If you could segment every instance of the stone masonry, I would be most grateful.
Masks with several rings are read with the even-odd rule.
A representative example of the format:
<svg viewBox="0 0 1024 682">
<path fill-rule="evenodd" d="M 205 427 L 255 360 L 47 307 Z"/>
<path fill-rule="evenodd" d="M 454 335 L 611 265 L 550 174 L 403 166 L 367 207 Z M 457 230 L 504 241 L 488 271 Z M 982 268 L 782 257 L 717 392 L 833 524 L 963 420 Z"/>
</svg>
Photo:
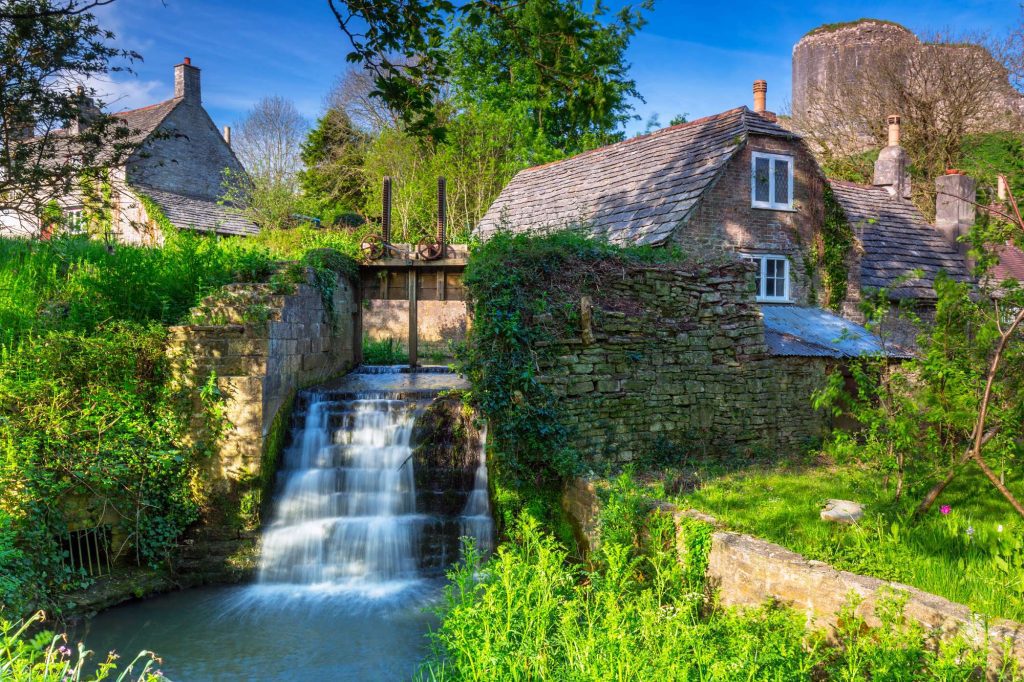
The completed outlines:
<svg viewBox="0 0 1024 682">
<path fill-rule="evenodd" d="M 1007 642 L 1008 655 L 1024 666 L 1024 624 L 1004 619 L 984 620 L 972 613 L 968 607 L 909 586 L 838 570 L 820 561 L 813 561 L 773 543 L 744 534 L 718 530 L 713 533 L 707 568 L 708 587 L 717 594 L 718 603 L 727 607 L 757 607 L 768 601 L 776 601 L 806 615 L 807 626 L 831 632 L 837 627 L 842 611 L 852 595 L 861 601 L 856 610 L 870 626 L 876 627 L 881 623 L 874 613 L 879 601 L 886 597 L 905 598 L 904 614 L 931 630 L 938 639 L 962 634 L 977 646 L 990 642 L 990 671 L 998 670 L 1002 664 L 1002 643 Z M 602 482 L 594 479 L 575 479 L 567 483 L 562 498 L 562 507 L 572 524 L 581 549 L 585 552 L 593 551 L 598 543 L 601 501 L 597 491 Z M 663 504 L 662 509 L 673 512 L 677 522 L 680 561 L 686 563 L 683 519 L 694 519 L 718 526 L 717 520 L 696 510 L 679 510 Z"/>
<path fill-rule="evenodd" d="M 643 267 L 630 269 L 602 284 L 600 291 L 582 301 L 581 329 L 538 347 L 539 380 L 556 394 L 563 420 L 575 429 L 574 445 L 593 461 L 624 463 L 660 447 L 685 448 L 701 453 L 759 449 L 796 451 L 823 432 L 827 417 L 811 408 L 811 393 L 823 384 L 833 362 L 825 358 L 778 357 L 768 354 L 760 308 L 753 303 L 751 265 L 735 262 L 689 270 L 682 267 Z"/>
<path fill-rule="evenodd" d="M 174 565 L 181 580 L 190 583 L 237 581 L 255 569 L 257 533 L 266 494 L 273 482 L 280 449 L 284 447 L 292 402 L 297 389 L 324 381 L 350 369 L 357 359 L 356 320 L 358 313 L 355 284 L 340 276 L 333 297 L 333 312 L 326 306 L 320 291 L 309 284 L 298 284 L 290 294 L 275 294 L 268 285 L 238 284 L 225 287 L 192 311 L 195 324 L 172 328 L 170 350 L 180 377 L 198 399 L 197 390 L 213 375 L 224 400 L 225 417 L 229 423 L 201 481 L 208 501 L 200 523 L 188 531 Z M 194 426 L 199 436 L 207 426 L 197 421 Z"/>
</svg>

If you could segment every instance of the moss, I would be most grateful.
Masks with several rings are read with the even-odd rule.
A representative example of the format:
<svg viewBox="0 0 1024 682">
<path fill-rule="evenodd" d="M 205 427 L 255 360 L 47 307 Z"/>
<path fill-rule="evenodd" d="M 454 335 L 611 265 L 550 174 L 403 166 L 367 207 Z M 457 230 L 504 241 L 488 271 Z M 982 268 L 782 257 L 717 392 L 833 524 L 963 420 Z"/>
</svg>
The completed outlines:
<svg viewBox="0 0 1024 682">
<path fill-rule="evenodd" d="M 912 31 L 899 23 L 887 20 L 871 18 L 861 18 L 857 20 L 844 22 L 828 23 L 819 26 L 813 29 L 804 35 L 804 38 L 817 35 L 821 35 L 836 32 L 863 24 L 873 23 L 892 26 L 901 29 L 909 34 L 913 35 Z"/>
</svg>

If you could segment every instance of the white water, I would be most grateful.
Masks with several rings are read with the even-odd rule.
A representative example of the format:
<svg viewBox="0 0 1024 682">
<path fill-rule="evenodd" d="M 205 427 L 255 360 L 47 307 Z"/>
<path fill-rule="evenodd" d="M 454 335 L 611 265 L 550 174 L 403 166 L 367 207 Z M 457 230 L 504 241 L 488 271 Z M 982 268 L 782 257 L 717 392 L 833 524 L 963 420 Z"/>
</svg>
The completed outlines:
<svg viewBox="0 0 1024 682">
<path fill-rule="evenodd" d="M 476 538 L 476 548 L 483 554 L 489 553 L 493 548 L 494 526 L 490 507 L 486 461 L 486 429 L 482 434 L 481 439 L 479 463 L 475 471 L 474 486 L 460 517 L 461 535 Z"/>
<path fill-rule="evenodd" d="M 418 579 L 418 544 L 423 517 L 416 514 L 416 497 L 410 441 L 415 415 L 413 406 L 404 401 L 370 398 L 346 402 L 327 402 L 320 396 L 312 396 L 303 430 L 285 454 L 282 473 L 284 484 L 277 501 L 274 521 L 265 533 L 258 583 L 265 586 L 307 586 L 329 591 L 353 592 L 369 597 L 397 591 Z M 330 429 L 332 421 L 342 420 L 339 429 Z"/>
</svg>

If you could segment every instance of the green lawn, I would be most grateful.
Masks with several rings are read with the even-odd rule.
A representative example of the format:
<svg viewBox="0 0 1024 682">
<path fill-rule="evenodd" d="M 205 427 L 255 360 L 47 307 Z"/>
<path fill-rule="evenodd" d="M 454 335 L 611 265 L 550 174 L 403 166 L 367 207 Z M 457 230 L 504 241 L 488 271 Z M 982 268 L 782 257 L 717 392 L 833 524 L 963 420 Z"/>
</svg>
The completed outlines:
<svg viewBox="0 0 1024 682">
<path fill-rule="evenodd" d="M 824 561 L 838 568 L 905 583 L 968 605 L 980 613 L 1024 621 L 1024 525 L 1009 505 L 980 474 L 968 469 L 949 487 L 929 514 L 916 525 L 909 522 L 911 512 L 928 486 L 910 490 L 900 505 L 892 504 L 893 492 L 884 488 L 880 474 L 857 466 L 812 466 L 788 464 L 731 470 L 698 469 L 697 478 L 702 481 L 697 490 L 676 496 L 675 502 L 707 512 L 733 529 L 771 540 L 813 559 Z M 820 521 L 820 509 L 830 497 L 853 500 L 866 504 L 866 516 L 854 527 Z M 1006 483 L 1019 494 L 1024 493 L 1024 482 L 1019 475 Z M 948 505 L 948 515 L 940 507 Z"/>
</svg>

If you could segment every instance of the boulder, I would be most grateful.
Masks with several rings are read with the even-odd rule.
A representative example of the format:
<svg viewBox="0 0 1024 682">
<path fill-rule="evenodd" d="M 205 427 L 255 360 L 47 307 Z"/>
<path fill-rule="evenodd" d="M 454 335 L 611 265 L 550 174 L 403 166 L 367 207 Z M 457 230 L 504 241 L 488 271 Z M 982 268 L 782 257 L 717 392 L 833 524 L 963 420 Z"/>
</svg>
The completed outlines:
<svg viewBox="0 0 1024 682">
<path fill-rule="evenodd" d="M 850 524 L 855 523 L 863 517 L 864 513 L 864 509 L 862 505 L 856 502 L 847 500 L 831 499 L 827 503 L 820 514 L 820 518 L 825 521 Z"/>
</svg>

